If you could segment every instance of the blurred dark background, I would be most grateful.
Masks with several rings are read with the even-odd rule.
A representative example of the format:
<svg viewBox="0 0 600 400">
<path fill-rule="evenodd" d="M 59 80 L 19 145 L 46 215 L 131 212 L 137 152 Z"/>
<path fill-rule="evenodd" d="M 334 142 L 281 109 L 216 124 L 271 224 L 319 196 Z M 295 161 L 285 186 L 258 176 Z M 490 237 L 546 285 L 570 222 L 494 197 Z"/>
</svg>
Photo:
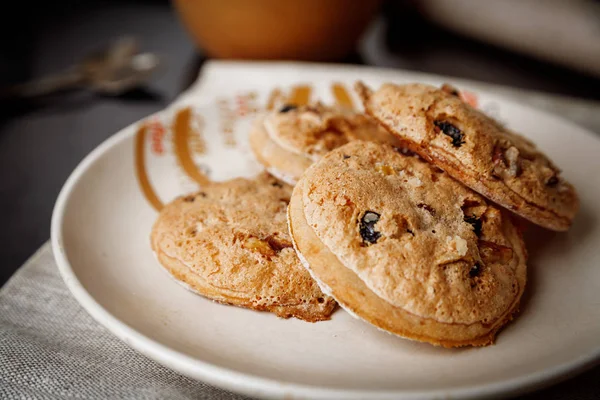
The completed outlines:
<svg viewBox="0 0 600 400">
<path fill-rule="evenodd" d="M 99 95 L 84 91 L 65 93 L 28 101 L 0 100 L 0 201 L 1 285 L 48 238 L 51 211 L 62 184 L 81 159 L 107 137 L 136 120 L 163 108 L 193 81 L 207 56 L 197 49 L 181 24 L 171 4 L 165 0 L 62 0 L 51 2 L 11 2 L 0 14 L 0 88 L 62 70 L 123 35 L 131 35 L 139 39 L 143 50 L 158 53 L 167 64 L 147 87 L 115 97 Z M 515 52 L 469 35 L 463 36 L 459 29 L 448 30 L 440 17 L 426 12 L 431 2 L 409 1 L 387 1 L 370 26 L 355 51 L 335 62 L 373 65 L 434 73 L 476 80 L 596 101 L 600 100 L 600 79 L 592 73 L 585 73 L 519 52 Z"/>
</svg>

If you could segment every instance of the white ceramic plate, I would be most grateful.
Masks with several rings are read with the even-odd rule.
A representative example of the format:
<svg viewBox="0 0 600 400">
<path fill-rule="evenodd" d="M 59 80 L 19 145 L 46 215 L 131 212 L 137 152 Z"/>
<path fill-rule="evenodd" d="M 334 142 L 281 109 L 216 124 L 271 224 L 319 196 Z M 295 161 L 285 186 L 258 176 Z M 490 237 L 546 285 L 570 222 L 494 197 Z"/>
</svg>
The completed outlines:
<svg viewBox="0 0 600 400">
<path fill-rule="evenodd" d="M 215 181 L 259 171 L 247 149 L 246 132 L 254 113 L 268 103 L 276 82 L 287 94 L 293 82 L 295 99 L 320 98 L 327 102 L 348 100 L 340 86 L 331 86 L 334 80 L 348 86 L 357 76 L 374 85 L 385 80 L 405 81 L 424 80 L 439 83 L 445 79 L 363 70 L 311 69 L 299 71 L 293 67 L 270 70 L 264 66 L 240 71 L 212 68 L 202 81 L 171 108 L 119 132 L 93 151 L 70 176 L 58 199 L 52 221 L 52 244 L 62 276 L 78 302 L 98 321 L 131 346 L 151 358 L 186 375 L 231 390 L 255 396 L 279 398 L 465 398 L 517 393 L 547 384 L 592 364 L 600 355 L 600 172 L 598 159 L 600 141 L 596 136 L 559 118 L 511 103 L 492 94 L 478 93 L 478 105 L 539 144 L 564 171 L 564 175 L 577 187 L 581 198 L 581 211 L 569 233 L 560 235 L 532 227 L 527 237 L 531 255 L 528 285 L 520 316 L 499 335 L 496 346 L 454 350 L 437 348 L 387 335 L 338 309 L 331 321 L 312 324 L 294 320 L 280 320 L 273 315 L 217 304 L 185 290 L 161 270 L 149 247 L 149 233 L 159 206 L 176 196 L 195 189 L 207 173 Z M 190 118 L 175 113 L 191 103 Z M 302 82 L 311 82 L 311 89 L 296 85 Z"/>
</svg>

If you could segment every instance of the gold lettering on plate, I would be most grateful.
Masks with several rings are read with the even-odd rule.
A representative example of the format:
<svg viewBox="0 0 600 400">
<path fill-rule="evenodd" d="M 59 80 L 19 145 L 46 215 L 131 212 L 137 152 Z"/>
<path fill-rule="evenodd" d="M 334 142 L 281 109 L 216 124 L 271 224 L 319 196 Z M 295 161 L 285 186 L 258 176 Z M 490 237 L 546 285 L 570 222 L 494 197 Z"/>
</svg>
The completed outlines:
<svg viewBox="0 0 600 400">
<path fill-rule="evenodd" d="M 236 141 L 233 133 L 236 119 L 237 119 L 235 111 L 229 106 L 229 102 L 226 98 L 222 98 L 217 101 L 219 111 L 221 126 L 221 131 L 224 137 L 224 141 L 225 145 L 232 147 L 236 146 Z"/>
<path fill-rule="evenodd" d="M 300 105 L 304 105 L 309 102 L 312 90 L 311 86 L 305 85 L 297 85 L 292 88 L 291 93 L 288 97 L 286 102 L 290 104 Z"/>
<path fill-rule="evenodd" d="M 210 181 L 207 176 L 200 172 L 193 160 L 192 153 L 190 146 L 190 136 L 192 133 L 191 121 L 193 116 L 191 108 L 187 107 L 177 112 L 173 126 L 173 147 L 178 163 L 186 174 L 189 177 L 201 186 L 207 185 Z"/>
<path fill-rule="evenodd" d="M 142 123 L 138 128 L 135 139 L 135 152 L 134 163 L 137 180 L 144 196 L 155 210 L 159 211 L 163 208 L 163 204 L 156 194 L 149 180 L 146 167 L 145 144 L 148 128 L 146 124 Z"/>
<path fill-rule="evenodd" d="M 193 152 L 199 155 L 206 154 L 206 143 L 204 139 L 204 130 L 205 124 L 204 119 L 201 115 L 197 115 L 191 119 L 190 134 L 190 147 Z"/>
<path fill-rule="evenodd" d="M 354 105 L 351 97 L 349 93 L 344 85 L 340 83 L 333 83 L 331 89 L 333 94 L 337 105 L 350 109 L 354 109 Z"/>
<path fill-rule="evenodd" d="M 235 110 L 236 118 L 242 118 L 248 116 L 253 115 L 260 111 L 256 100 L 258 96 L 256 92 L 248 92 L 237 95 L 235 98 L 236 109 Z"/>
<path fill-rule="evenodd" d="M 193 154 L 201 155 L 206 153 L 207 149 L 204 133 L 205 123 L 202 115 L 195 115 L 189 106 L 178 111 L 175 116 L 172 128 L 172 139 L 173 149 L 177 161 L 185 175 L 201 186 L 209 184 L 210 180 L 205 172 L 208 168 L 202 168 L 193 161 Z M 230 101 L 226 98 L 217 99 L 221 126 L 225 144 L 232 147 L 237 145 L 234 134 L 234 127 L 238 118 L 257 113 L 260 108 L 256 102 L 258 97 L 257 92 L 249 92 L 238 96 L 233 99 L 236 107 L 230 106 Z M 148 123 L 144 122 L 140 126 L 136 134 L 135 151 L 135 166 L 138 182 L 144 195 L 153 208 L 159 211 L 164 206 L 151 185 L 148 175 L 146 165 L 145 143 L 149 134 Z M 304 105 L 309 103 L 312 95 L 312 87 L 308 85 L 297 85 L 292 87 L 287 97 L 280 88 L 273 89 L 269 94 L 265 108 L 270 111 L 284 104 Z M 354 109 L 354 103 L 350 94 L 345 86 L 340 83 L 332 83 L 331 90 L 337 105 Z"/>
</svg>

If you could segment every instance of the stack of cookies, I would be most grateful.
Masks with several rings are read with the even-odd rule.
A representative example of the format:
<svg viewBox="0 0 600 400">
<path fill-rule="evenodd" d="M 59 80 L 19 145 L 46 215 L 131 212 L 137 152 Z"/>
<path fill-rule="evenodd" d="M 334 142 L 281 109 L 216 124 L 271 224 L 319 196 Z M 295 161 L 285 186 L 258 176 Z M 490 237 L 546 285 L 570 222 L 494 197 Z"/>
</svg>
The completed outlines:
<svg viewBox="0 0 600 400">
<path fill-rule="evenodd" d="M 250 135 L 249 141 L 255 156 L 270 174 L 292 185 L 298 181 L 304 172 L 313 162 L 317 161 L 330 151 L 353 140 L 370 140 L 397 146 L 400 142 L 374 120 L 362 114 L 341 108 L 326 107 L 319 103 L 314 105 L 295 106 L 291 105 L 285 105 L 275 112 L 260 117 L 255 120 Z"/>
<path fill-rule="evenodd" d="M 574 188 L 560 176 L 560 171 L 531 143 L 462 101 L 459 92 L 446 85 L 442 89 L 420 84 L 401 85 L 385 84 L 376 92 L 359 83 L 357 89 L 367 114 L 317 104 L 305 106 L 286 105 L 256 120 L 249 137 L 254 154 L 267 171 L 254 179 L 239 179 L 211 184 L 198 193 L 175 200 L 162 211 L 151 233 L 152 247 L 162 265 L 177 279 L 197 292 L 216 301 L 271 312 L 285 318 L 294 316 L 311 322 L 328 319 L 337 304 L 356 317 L 392 334 L 447 347 L 492 344 L 498 330 L 514 317 L 525 287 L 527 252 L 521 236 L 522 218 L 555 231 L 567 231 L 579 206 Z"/>
</svg>

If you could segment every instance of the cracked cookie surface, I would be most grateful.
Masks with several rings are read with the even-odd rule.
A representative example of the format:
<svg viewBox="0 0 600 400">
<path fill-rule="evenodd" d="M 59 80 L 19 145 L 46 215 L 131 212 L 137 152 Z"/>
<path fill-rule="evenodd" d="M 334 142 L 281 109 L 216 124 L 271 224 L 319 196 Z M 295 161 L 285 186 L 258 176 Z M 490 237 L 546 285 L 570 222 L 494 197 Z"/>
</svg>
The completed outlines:
<svg viewBox="0 0 600 400">
<path fill-rule="evenodd" d="M 356 141 L 335 150 L 309 168 L 294 190 L 289 211 L 290 230 L 297 249 L 306 266 L 329 293 L 346 309 L 380 328 L 402 336 L 446 346 L 483 345 L 492 342 L 496 331 L 509 320 L 517 309 L 526 281 L 526 252 L 519 233 L 507 213 L 433 166 L 414 156 L 401 155 L 390 146 Z"/>
<path fill-rule="evenodd" d="M 343 108 L 326 106 L 320 103 L 310 105 L 296 106 L 288 105 L 257 118 L 254 123 L 250 133 L 250 141 L 251 147 L 257 159 L 270 173 L 291 184 L 295 184 L 305 169 L 328 152 L 353 140 L 368 140 L 393 144 L 399 144 L 398 140 L 383 128 L 373 119 L 357 112 Z"/>
<path fill-rule="evenodd" d="M 503 127 L 497 122 L 466 103 L 447 87 L 440 89 L 426 84 L 410 84 L 404 85 L 384 84 L 374 92 L 359 82 L 357 87 L 367 113 L 378 120 L 400 139 L 405 146 L 444 170 L 454 178 L 492 200 L 532 222 L 552 230 L 563 231 L 569 228 L 578 209 L 579 202 L 574 187 L 560 175 L 560 170 L 529 140 Z"/>
<path fill-rule="evenodd" d="M 286 211 L 292 188 L 265 173 L 254 179 L 237 178 L 229 181 L 210 184 L 199 192 L 176 199 L 162 210 L 153 228 L 151 235 L 152 248 L 163 267 L 177 279 L 199 294 L 217 301 L 258 310 L 270 311 L 283 318 L 294 317 L 313 322 L 328 319 L 335 307 L 335 301 L 324 294 L 302 266 L 293 249 L 286 224 Z"/>
</svg>

